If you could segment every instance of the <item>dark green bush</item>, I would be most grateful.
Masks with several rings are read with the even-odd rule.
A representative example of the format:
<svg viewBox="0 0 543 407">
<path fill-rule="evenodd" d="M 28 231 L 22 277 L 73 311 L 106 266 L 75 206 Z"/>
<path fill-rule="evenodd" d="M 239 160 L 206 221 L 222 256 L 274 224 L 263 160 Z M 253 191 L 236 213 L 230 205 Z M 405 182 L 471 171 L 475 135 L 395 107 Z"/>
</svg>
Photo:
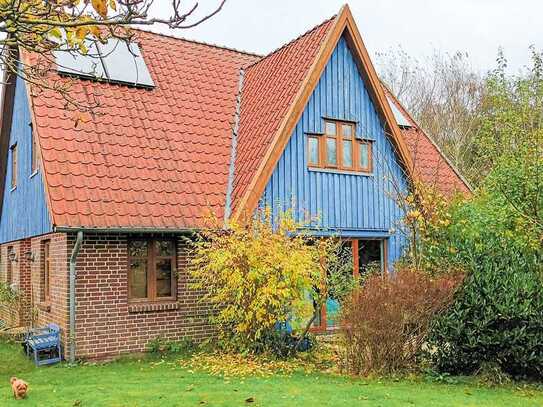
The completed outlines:
<svg viewBox="0 0 543 407">
<path fill-rule="evenodd" d="M 428 343 L 432 352 L 431 359 L 438 370 L 457 374 L 462 373 L 473 374 L 487 363 L 496 364 L 505 372 L 515 376 L 543 377 L 543 285 L 538 275 L 529 271 L 503 267 L 470 273 L 466 278 L 463 286 L 451 308 L 435 321 Z"/>
<path fill-rule="evenodd" d="M 535 216 L 543 213 L 542 202 L 534 188 L 533 165 L 543 173 L 543 163 L 528 154 L 508 160 L 504 159 L 488 177 L 486 188 L 470 201 L 452 205 L 452 223 L 442 230 L 441 238 L 432 252 L 435 256 L 433 261 L 461 265 L 466 272 L 465 280 L 449 310 L 435 320 L 429 338 L 430 358 L 437 370 L 453 373 L 473 374 L 486 365 L 493 365 L 513 376 L 543 378 L 543 255 L 541 219 Z M 510 165 L 520 158 L 531 165 Z"/>
</svg>

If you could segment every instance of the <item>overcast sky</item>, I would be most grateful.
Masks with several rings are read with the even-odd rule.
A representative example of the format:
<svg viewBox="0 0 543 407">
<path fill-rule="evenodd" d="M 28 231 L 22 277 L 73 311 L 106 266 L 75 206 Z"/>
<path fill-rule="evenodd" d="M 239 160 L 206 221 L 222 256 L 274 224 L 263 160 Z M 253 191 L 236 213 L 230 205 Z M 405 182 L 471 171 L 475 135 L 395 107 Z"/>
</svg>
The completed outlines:
<svg viewBox="0 0 543 407">
<path fill-rule="evenodd" d="M 529 62 L 528 46 L 534 44 L 539 50 L 543 49 L 543 0 L 351 0 L 349 4 L 370 54 L 400 45 L 410 55 L 419 58 L 429 55 L 436 49 L 445 52 L 464 51 L 468 53 L 475 68 L 482 71 L 493 68 L 498 48 L 502 46 L 513 72 Z M 296 37 L 337 12 L 346 0 L 228 0 L 220 14 L 198 27 L 190 30 L 175 31 L 174 35 L 265 54 Z M 219 0 L 200 0 L 199 15 L 218 4 Z M 160 9 L 155 12 L 166 12 L 170 0 L 157 0 Z M 185 4 L 193 4 L 191 0 L 185 0 Z"/>
</svg>

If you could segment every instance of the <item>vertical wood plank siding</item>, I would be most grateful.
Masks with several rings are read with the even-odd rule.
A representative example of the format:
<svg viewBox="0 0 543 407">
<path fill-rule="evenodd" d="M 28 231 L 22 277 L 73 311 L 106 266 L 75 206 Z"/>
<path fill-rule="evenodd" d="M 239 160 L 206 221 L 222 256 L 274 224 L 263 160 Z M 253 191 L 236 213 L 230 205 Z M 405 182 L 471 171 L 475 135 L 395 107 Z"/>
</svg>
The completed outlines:
<svg viewBox="0 0 543 407">
<path fill-rule="evenodd" d="M 292 209 L 297 219 L 303 220 L 305 215 L 319 220 L 312 225 L 347 237 L 379 237 L 388 236 L 388 259 L 389 265 L 400 257 L 405 241 L 400 232 L 402 213 L 396 202 L 397 190 L 406 191 L 407 181 L 391 141 L 386 137 L 384 129 L 351 53 L 344 38 L 341 38 L 301 117 L 299 122 L 265 189 L 259 205 L 273 207 L 275 214 L 280 210 Z M 324 117 L 355 121 L 357 136 L 373 139 L 374 169 L 373 175 L 343 174 L 309 170 L 307 152 L 307 133 L 323 133 Z"/>
<path fill-rule="evenodd" d="M 24 82 L 17 77 L 10 140 L 9 145 L 17 144 L 17 173 L 17 186 L 12 191 L 10 182 L 6 182 L 3 197 L 2 213 L 0 219 L 0 243 L 21 239 L 32 236 L 40 235 L 52 231 L 52 225 L 46 202 L 44 186 L 41 169 L 32 177 L 32 141 L 31 120 L 29 106 Z M 8 151 L 8 157 L 1 157 L 8 160 L 6 179 L 11 180 L 11 153 Z"/>
</svg>

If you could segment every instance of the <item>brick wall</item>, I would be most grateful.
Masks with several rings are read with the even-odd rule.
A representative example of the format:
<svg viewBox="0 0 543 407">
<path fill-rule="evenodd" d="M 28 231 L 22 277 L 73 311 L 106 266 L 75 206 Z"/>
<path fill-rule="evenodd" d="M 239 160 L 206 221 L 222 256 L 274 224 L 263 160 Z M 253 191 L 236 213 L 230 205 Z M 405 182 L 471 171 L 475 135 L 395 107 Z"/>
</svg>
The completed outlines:
<svg viewBox="0 0 543 407">
<path fill-rule="evenodd" d="M 30 261 L 28 254 L 30 251 L 30 239 L 25 239 L 4 244 L 0 246 L 0 281 L 16 286 L 21 293 L 21 301 L 17 306 L 13 305 L 0 304 L 0 319 L 4 320 L 10 327 L 26 326 L 30 325 L 31 317 L 31 309 L 30 302 L 31 290 Z M 8 248 L 10 248 L 15 257 L 12 260 L 8 254 Z M 11 279 L 8 283 L 8 268 L 11 267 Z"/>
<path fill-rule="evenodd" d="M 123 353 L 144 351 L 148 342 L 158 336 L 171 340 L 190 337 L 197 341 L 208 337 L 213 331 L 208 322 L 209 308 L 198 302 L 199 294 L 189 288 L 189 277 L 187 273 L 187 247 L 182 237 L 177 238 L 177 301 L 156 305 L 138 305 L 128 304 L 128 279 L 127 234 L 85 234 L 77 261 L 77 272 L 76 295 L 77 301 L 76 354 L 78 358 L 95 359 L 111 358 Z M 69 234 L 68 239 L 69 254 L 75 242 L 75 234 Z"/>
<path fill-rule="evenodd" d="M 159 336 L 168 340 L 177 340 L 187 336 L 199 342 L 213 334 L 213 330 L 208 321 L 209 307 L 199 302 L 201 293 L 189 288 L 189 276 L 187 272 L 187 244 L 183 237 L 177 237 L 177 300 L 166 303 L 144 304 L 131 304 L 128 300 L 128 277 L 127 234 L 113 234 L 85 233 L 77 261 L 76 298 L 76 357 L 84 359 L 107 359 L 126 353 L 144 351 L 148 342 Z M 0 245 L 0 278 L 4 282 L 7 270 L 7 246 L 13 247 L 18 260 L 12 263 L 13 280 L 27 293 L 26 314 L 33 315 L 33 325 L 38 326 L 55 323 L 61 327 L 65 357 L 69 357 L 68 337 L 69 323 L 69 258 L 76 239 L 76 234 L 55 233 Z M 51 271 L 51 299 L 46 304 L 43 300 L 43 273 L 44 255 L 43 242 L 50 240 Z M 4 319 L 14 311 L 0 307 L 0 318 Z M 32 261 L 26 256 L 27 252 L 32 252 Z M 19 324 L 31 322 L 18 320 Z"/>
<path fill-rule="evenodd" d="M 10 320 L 12 325 L 21 326 L 40 326 L 54 322 L 61 326 L 63 334 L 66 334 L 67 310 L 67 243 L 65 234 L 55 233 L 29 239 L 25 239 L 0 245 L 0 280 L 5 282 L 7 277 L 8 262 L 11 262 L 12 272 L 12 282 L 17 285 L 23 294 L 22 310 L 17 310 L 0 305 L 0 318 Z M 50 239 L 52 260 L 51 269 L 51 301 L 45 305 L 43 301 L 43 247 L 42 242 Z M 12 247 L 16 257 L 16 261 L 10 261 L 8 255 L 8 247 Z"/>
<path fill-rule="evenodd" d="M 32 302 L 34 306 L 34 326 L 43 326 L 49 323 L 55 323 L 60 326 L 64 344 L 66 344 L 67 339 L 69 315 L 68 312 L 68 266 L 69 256 L 66 233 L 54 233 L 36 237 L 31 239 L 31 250 L 34 256 L 34 260 L 31 265 L 32 287 Z M 45 240 L 50 242 L 50 299 L 47 303 L 44 300 L 44 244 Z"/>
</svg>

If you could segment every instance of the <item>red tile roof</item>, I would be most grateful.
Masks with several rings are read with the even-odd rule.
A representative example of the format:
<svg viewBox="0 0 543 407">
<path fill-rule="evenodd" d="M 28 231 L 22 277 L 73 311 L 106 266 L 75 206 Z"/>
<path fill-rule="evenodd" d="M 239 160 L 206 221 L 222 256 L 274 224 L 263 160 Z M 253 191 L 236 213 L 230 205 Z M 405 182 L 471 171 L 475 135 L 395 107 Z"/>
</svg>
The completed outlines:
<svg viewBox="0 0 543 407">
<path fill-rule="evenodd" d="M 251 54 L 147 32 L 138 32 L 140 47 L 156 87 L 151 90 L 85 80 L 74 80 L 70 92 L 77 100 L 89 100 L 92 94 L 101 102 L 94 116 L 75 125 L 74 116 L 65 109 L 64 102 L 57 94 L 47 91 L 32 96 L 32 110 L 40 144 L 46 188 L 54 226 L 62 227 L 182 229 L 202 227 L 205 216 L 211 211 L 220 218 L 224 215 L 230 165 L 233 128 L 241 69 L 244 69 L 240 123 L 233 187 L 234 204 L 243 195 L 273 140 L 274 135 L 300 88 L 334 20 L 330 19 L 264 58 Z M 454 185 L 465 186 L 434 145 L 421 130 L 403 131 L 420 173 L 448 189 Z"/>
<path fill-rule="evenodd" d="M 148 90 L 82 80 L 75 81 L 71 91 L 78 100 L 85 100 L 88 95 L 97 95 L 101 104 L 92 120 L 80 122 L 75 129 L 73 116 L 65 110 L 61 99 L 50 92 L 45 92 L 33 98 L 33 110 L 39 136 L 46 182 L 54 224 L 58 226 L 112 228 L 190 228 L 200 226 L 209 209 L 222 217 L 227 187 L 233 123 L 240 68 L 256 62 L 260 57 L 235 51 L 140 31 L 139 40 L 141 49 L 156 86 L 154 90 Z"/>
<path fill-rule="evenodd" d="M 433 186 L 446 196 L 450 196 L 456 193 L 470 194 L 471 190 L 467 183 L 440 150 L 433 140 L 423 131 L 404 108 L 395 96 L 383 85 L 385 92 L 390 99 L 401 112 L 411 125 L 411 127 L 402 127 L 401 131 L 410 152 L 414 166 L 414 175 L 427 185 Z"/>
<path fill-rule="evenodd" d="M 334 20 L 335 16 L 282 47 L 246 69 L 243 85 L 241 107 L 241 115 L 236 156 L 233 196 L 233 206 L 235 207 L 247 188 L 267 152 L 280 125 L 299 91 Z"/>
</svg>

